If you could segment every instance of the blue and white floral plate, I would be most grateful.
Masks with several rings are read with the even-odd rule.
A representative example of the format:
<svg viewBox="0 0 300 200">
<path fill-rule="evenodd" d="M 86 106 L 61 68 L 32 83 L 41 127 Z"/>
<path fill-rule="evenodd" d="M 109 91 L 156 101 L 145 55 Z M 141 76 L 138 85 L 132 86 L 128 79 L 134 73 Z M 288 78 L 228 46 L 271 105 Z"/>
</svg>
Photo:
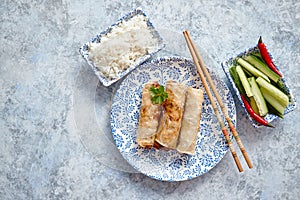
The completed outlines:
<svg viewBox="0 0 300 200">
<path fill-rule="evenodd" d="M 214 167 L 223 157 L 228 150 L 228 146 L 222 133 L 215 115 L 209 100 L 205 92 L 202 115 L 196 148 L 196 154 L 193 156 L 181 154 L 174 150 L 167 150 L 147 149 L 139 147 L 136 141 L 136 133 L 138 124 L 141 101 L 142 89 L 144 84 L 149 81 L 157 81 L 164 86 L 167 80 L 175 80 L 181 83 L 197 88 L 201 88 L 205 91 L 192 61 L 181 57 L 164 57 L 158 59 L 146 62 L 129 74 L 120 85 L 113 100 L 111 112 L 111 127 L 113 136 L 117 147 L 125 159 L 137 170 L 146 175 L 155 179 L 167 181 L 179 181 L 188 180 L 200 176 Z M 214 81 L 222 97 L 225 104 L 228 108 L 230 117 L 235 125 L 236 119 L 236 111 L 233 98 L 225 83 L 220 80 L 215 74 L 211 74 Z"/>
<path fill-rule="evenodd" d="M 257 128 L 263 126 L 252 119 L 252 118 L 247 111 L 242 100 L 239 92 L 233 81 L 233 80 L 229 72 L 230 67 L 233 66 L 234 63 L 237 57 L 245 57 L 251 54 L 255 54 L 260 52 L 257 46 L 254 47 L 250 48 L 249 48 L 245 50 L 246 51 L 240 53 L 236 56 L 229 59 L 221 63 L 223 69 L 230 83 L 230 84 L 238 98 L 240 103 L 244 109 L 252 125 Z M 284 115 L 285 115 L 293 111 L 296 107 L 296 101 L 285 79 L 286 78 L 282 78 L 285 88 L 288 93 L 289 99 L 290 99 L 290 103 L 289 104 L 285 110 Z M 263 118 L 266 120 L 270 123 L 274 120 L 278 118 L 279 117 L 273 114 L 268 114 Z M 271 54 L 270 53 L 270 57 L 271 57 L 274 64 L 276 65 L 276 62 L 273 58 Z M 278 67 L 278 70 L 282 73 L 280 69 Z"/>
</svg>

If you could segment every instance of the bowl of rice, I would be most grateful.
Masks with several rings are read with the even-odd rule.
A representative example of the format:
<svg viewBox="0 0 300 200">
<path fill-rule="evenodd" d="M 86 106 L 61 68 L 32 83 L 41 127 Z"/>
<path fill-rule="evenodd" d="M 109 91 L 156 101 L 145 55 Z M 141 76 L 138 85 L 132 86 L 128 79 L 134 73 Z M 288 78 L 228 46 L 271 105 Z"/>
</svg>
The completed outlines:
<svg viewBox="0 0 300 200">
<path fill-rule="evenodd" d="M 104 86 L 108 86 L 116 82 L 147 60 L 164 47 L 163 40 L 141 8 L 137 8 L 127 14 L 121 18 L 115 23 L 110 26 L 105 30 L 93 37 L 90 41 L 85 43 L 79 50 L 82 56 L 92 68 L 96 75 Z"/>
</svg>

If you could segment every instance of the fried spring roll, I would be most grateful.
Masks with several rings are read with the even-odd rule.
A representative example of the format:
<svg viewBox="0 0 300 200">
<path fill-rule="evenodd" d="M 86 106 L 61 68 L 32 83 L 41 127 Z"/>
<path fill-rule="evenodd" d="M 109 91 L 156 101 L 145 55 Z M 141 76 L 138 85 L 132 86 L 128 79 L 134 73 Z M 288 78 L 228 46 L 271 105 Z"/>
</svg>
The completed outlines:
<svg viewBox="0 0 300 200">
<path fill-rule="evenodd" d="M 170 149 L 175 149 L 177 145 L 178 136 L 180 131 L 181 125 L 182 116 L 184 111 L 184 104 L 185 100 L 186 86 L 178 83 L 174 81 L 168 81 L 166 84 L 166 92 L 168 93 L 168 97 L 166 101 L 165 101 L 163 105 L 165 109 L 165 124 L 157 134 L 155 140 L 161 145 Z"/>
<path fill-rule="evenodd" d="M 153 86 L 154 87 L 159 87 L 159 84 L 156 82 L 149 82 L 144 85 L 142 92 L 142 102 L 140 110 L 140 114 L 139 123 L 138 127 L 136 140 L 137 142 L 141 147 L 150 148 L 154 145 L 155 138 L 157 131 L 161 110 L 161 105 L 157 104 L 152 104 L 150 92 L 150 88 Z"/>
<path fill-rule="evenodd" d="M 202 89 L 197 89 L 189 87 L 186 94 L 185 109 L 183 116 L 179 139 L 177 148 L 176 148 L 178 152 L 193 155 L 195 154 L 195 150 L 197 138 L 198 133 L 200 129 L 200 122 L 202 110 L 202 104 L 204 100 L 203 93 Z"/>
</svg>

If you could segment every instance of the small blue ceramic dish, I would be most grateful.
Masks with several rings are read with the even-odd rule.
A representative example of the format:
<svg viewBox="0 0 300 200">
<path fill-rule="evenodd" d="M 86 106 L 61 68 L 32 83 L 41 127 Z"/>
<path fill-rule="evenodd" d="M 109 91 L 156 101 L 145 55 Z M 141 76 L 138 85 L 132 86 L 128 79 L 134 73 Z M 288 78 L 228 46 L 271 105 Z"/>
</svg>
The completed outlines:
<svg viewBox="0 0 300 200">
<path fill-rule="evenodd" d="M 234 65 L 236 58 L 241 57 L 245 57 L 251 54 L 254 54 L 259 53 L 259 50 L 256 46 L 251 48 L 247 49 L 243 52 L 239 53 L 237 56 L 230 58 L 227 60 L 221 63 L 223 69 L 230 83 L 230 84 L 238 98 L 240 103 L 244 109 L 253 126 L 257 128 L 263 126 L 253 120 L 246 110 L 242 100 L 239 92 L 233 81 L 233 80 L 229 72 L 230 67 Z M 296 108 L 296 101 L 292 93 L 291 92 L 289 87 L 286 81 L 283 76 L 282 80 L 288 94 L 290 103 L 289 104 L 285 110 L 284 115 L 292 111 Z M 270 123 L 274 120 L 278 118 L 278 116 L 272 114 L 268 114 L 263 118 L 266 120 Z M 269 53 L 271 58 L 272 58 L 273 63 L 277 66 L 275 61 L 270 53 Z M 279 68 L 277 69 L 282 73 Z"/>
<path fill-rule="evenodd" d="M 100 33 L 96 35 L 88 42 L 83 45 L 79 50 L 82 56 L 91 67 L 95 73 L 96 75 L 104 86 L 108 86 L 116 82 L 140 65 L 144 62 L 149 59 L 156 53 L 161 50 L 164 46 L 162 37 L 161 37 L 152 24 L 147 16 L 143 11 L 141 8 L 137 8 L 132 11 L 128 13 L 117 21 L 117 22 L 108 27 L 107 29 Z M 144 16 L 147 24 L 147 26 L 151 32 L 152 38 L 156 38 L 154 39 L 159 42 L 155 46 L 154 50 L 152 50 L 143 55 L 144 56 L 139 57 L 133 65 L 128 66 L 128 68 L 122 71 L 118 72 L 117 77 L 115 78 L 109 78 L 103 75 L 100 71 L 98 67 L 97 68 L 89 55 L 89 44 L 94 43 L 101 43 L 103 37 L 111 33 L 114 29 L 122 24 L 122 23 L 131 19 L 137 15 L 141 15 Z"/>
</svg>

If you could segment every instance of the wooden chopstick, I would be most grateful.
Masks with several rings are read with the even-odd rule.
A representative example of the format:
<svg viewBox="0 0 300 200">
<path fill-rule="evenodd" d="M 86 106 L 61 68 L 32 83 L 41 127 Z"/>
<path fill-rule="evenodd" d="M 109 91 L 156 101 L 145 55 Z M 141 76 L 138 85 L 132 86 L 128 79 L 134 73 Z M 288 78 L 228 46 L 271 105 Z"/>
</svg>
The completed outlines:
<svg viewBox="0 0 300 200">
<path fill-rule="evenodd" d="M 206 77 L 208 81 L 222 111 L 233 135 L 244 157 L 246 161 L 249 168 L 252 168 L 253 166 L 247 153 L 237 132 L 228 114 L 228 111 L 226 107 L 223 103 L 221 98 L 216 88 L 208 71 L 205 66 L 201 57 L 196 49 L 194 42 L 192 40 L 190 35 L 188 31 L 186 31 L 186 35 L 187 35 L 190 41 L 190 43 L 194 51 L 199 62 L 200 66 Z"/>
<path fill-rule="evenodd" d="M 221 98 L 212 80 L 210 75 L 205 66 L 194 44 L 188 31 L 184 31 L 183 33 L 192 56 L 198 72 L 205 89 L 210 100 L 218 120 L 223 133 L 228 144 L 233 157 L 238 168 L 241 173 L 243 169 L 238 158 L 235 150 L 229 136 L 224 123 L 221 117 L 216 104 L 210 91 L 210 89 L 204 76 L 204 73 L 207 78 L 207 79 L 223 113 L 233 135 L 236 140 L 241 151 L 247 163 L 249 168 L 253 167 L 248 155 L 246 151 L 230 118 L 228 114 L 228 111 L 226 107 L 223 103 Z"/>
</svg>

